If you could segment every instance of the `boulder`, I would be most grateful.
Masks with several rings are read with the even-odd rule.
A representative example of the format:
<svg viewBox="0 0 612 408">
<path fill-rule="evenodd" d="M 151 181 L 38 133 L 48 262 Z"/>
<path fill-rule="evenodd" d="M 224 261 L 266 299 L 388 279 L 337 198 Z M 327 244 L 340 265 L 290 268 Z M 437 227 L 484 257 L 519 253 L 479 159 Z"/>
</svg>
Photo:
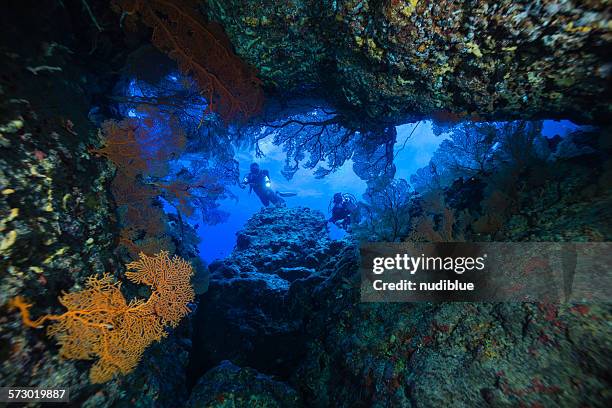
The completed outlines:
<svg viewBox="0 0 612 408">
<path fill-rule="evenodd" d="M 187 408 L 209 408 L 216 407 L 249 408 L 253 407 L 286 408 L 298 407 L 302 406 L 300 397 L 295 390 L 285 383 L 274 380 L 272 377 L 264 375 L 251 368 L 241 368 L 228 361 L 222 361 L 219 365 L 205 373 L 198 381 L 192 392 L 191 396 L 187 403 Z"/>
</svg>

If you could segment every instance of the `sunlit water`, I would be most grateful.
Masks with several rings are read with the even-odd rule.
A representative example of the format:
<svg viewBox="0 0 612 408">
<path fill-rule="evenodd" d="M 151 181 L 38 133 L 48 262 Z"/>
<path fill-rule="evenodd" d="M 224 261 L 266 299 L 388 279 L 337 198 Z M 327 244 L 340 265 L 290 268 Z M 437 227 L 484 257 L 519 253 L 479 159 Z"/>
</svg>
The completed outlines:
<svg viewBox="0 0 612 408">
<path fill-rule="evenodd" d="M 280 174 L 284 166 L 285 156 L 282 146 L 274 146 L 270 138 L 260 142 L 260 148 L 266 156 L 257 158 L 253 151 L 238 151 L 236 157 L 240 164 L 241 178 L 247 173 L 251 162 L 258 162 L 262 169 L 269 170 L 273 190 L 297 193 L 294 197 L 285 198 L 288 207 L 306 207 L 320 211 L 327 217 L 330 200 L 335 192 L 352 193 L 357 199 L 361 199 L 367 184 L 352 171 L 352 162 L 348 161 L 338 170 L 322 179 L 315 179 L 313 170 L 300 168 L 291 180 L 287 180 Z M 220 209 L 230 214 L 226 223 L 212 226 L 203 224 L 196 216 L 188 221 L 197 228 L 201 242 L 199 246 L 202 258 L 209 262 L 215 259 L 229 256 L 235 244 L 236 234 L 250 217 L 263 206 L 255 194 L 235 186 L 230 188 L 238 200 L 222 200 Z M 396 168 L 395 177 L 408 180 L 420 168 L 427 166 L 434 152 L 445 138 L 444 134 L 436 136 L 429 121 L 397 126 L 397 138 L 394 161 Z M 154 96 L 164 92 L 184 92 L 183 85 L 188 83 L 187 79 L 180 80 L 178 74 L 169 74 L 162 82 L 162 86 L 155 88 L 132 79 L 123 91 L 129 97 Z M 558 134 L 562 136 L 578 128 L 569 121 L 545 121 L 542 132 L 547 138 Z M 189 117 L 198 118 L 207 103 L 197 94 L 186 103 L 185 112 Z M 120 111 L 130 117 L 142 117 L 143 113 L 138 113 L 132 105 L 120 105 Z M 329 228 L 331 237 L 336 240 L 344 235 L 344 231 L 330 224 Z M 184 157 L 176 162 L 189 168 L 189 158 Z M 170 205 L 164 206 L 169 213 L 175 211 Z"/>
<path fill-rule="evenodd" d="M 269 171 L 272 182 L 272 188 L 277 191 L 297 193 L 294 197 L 285 198 L 288 207 L 305 207 L 320 211 L 327 217 L 330 201 L 334 193 L 339 192 L 351 193 L 360 200 L 366 189 L 366 182 L 355 175 L 352 169 L 352 162 L 347 162 L 335 172 L 322 179 L 316 179 L 313 174 L 313 170 L 300 168 L 291 180 L 286 180 L 281 174 L 285 157 L 282 147 L 273 145 L 270 140 L 265 140 L 259 145 L 266 156 L 257 158 L 253 151 L 238 151 L 236 157 L 240 164 L 241 177 L 248 173 L 250 164 L 254 162 L 259 163 L 261 168 Z M 235 245 L 236 234 L 253 214 L 263 207 L 255 193 L 249 193 L 248 187 L 244 189 L 234 186 L 229 189 L 237 196 L 236 200 L 230 199 L 221 201 L 220 209 L 231 214 L 226 222 L 218 225 L 209 226 L 196 219 L 189 220 L 193 225 L 197 225 L 198 234 L 201 240 L 199 247 L 201 257 L 208 262 L 229 256 Z M 430 121 L 397 126 L 397 140 L 395 151 L 396 178 L 403 178 L 409 180 L 416 170 L 427 165 L 436 149 L 445 138 L 445 134 L 438 136 L 434 135 Z M 558 135 L 564 136 L 578 127 L 569 121 L 545 121 L 542 133 L 549 138 Z M 332 224 L 329 225 L 331 239 L 340 239 L 346 233 Z"/>
</svg>

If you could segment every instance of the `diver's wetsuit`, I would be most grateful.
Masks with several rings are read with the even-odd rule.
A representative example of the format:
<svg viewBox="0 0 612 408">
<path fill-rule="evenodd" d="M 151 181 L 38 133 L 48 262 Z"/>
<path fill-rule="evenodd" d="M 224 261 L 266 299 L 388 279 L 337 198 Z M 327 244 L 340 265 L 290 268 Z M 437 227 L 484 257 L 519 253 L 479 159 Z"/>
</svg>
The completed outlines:
<svg viewBox="0 0 612 408">
<path fill-rule="evenodd" d="M 356 208 L 353 202 L 346 198 L 341 195 L 336 194 L 334 197 L 334 204 L 331 210 L 332 215 L 328 221 L 333 223 L 348 231 L 350 230 L 351 220 L 351 214 Z"/>
<path fill-rule="evenodd" d="M 246 175 L 243 180 L 243 184 L 248 184 L 253 191 L 257 194 L 263 205 L 267 207 L 271 203 L 279 207 L 284 205 L 285 201 L 270 188 L 270 179 L 268 175 L 269 174 L 267 170 L 262 170 L 260 171 L 252 172 Z"/>
<path fill-rule="evenodd" d="M 339 205 L 335 205 L 332 209 L 332 216 L 328 221 L 336 224 L 340 222 L 344 226 L 349 226 L 351 221 L 350 219 L 351 211 L 341 204 Z"/>
</svg>

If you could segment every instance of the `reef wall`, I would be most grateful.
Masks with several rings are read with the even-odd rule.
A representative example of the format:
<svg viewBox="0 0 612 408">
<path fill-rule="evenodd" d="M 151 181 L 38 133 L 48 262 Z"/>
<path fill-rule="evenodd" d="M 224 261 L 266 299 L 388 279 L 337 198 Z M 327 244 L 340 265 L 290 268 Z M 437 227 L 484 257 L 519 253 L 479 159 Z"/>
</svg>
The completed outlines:
<svg viewBox="0 0 612 408">
<path fill-rule="evenodd" d="M 602 306 L 427 304 L 359 304 L 356 243 L 329 240 L 323 215 L 306 209 L 268 209 L 256 214 L 239 235 L 233 256 L 209 266 L 213 276 L 209 293 L 201 297 L 197 315 L 183 323 L 172 335 L 149 348 L 135 372 L 102 385 L 91 385 L 88 379 L 89 362 L 61 359 L 54 342 L 41 331 L 23 327 L 16 313 L 6 309 L 6 300 L 20 293 L 34 302 L 33 315 L 60 312 L 57 294 L 81 287 L 88 276 L 106 271 L 121 279 L 125 257 L 117 250 L 118 230 L 115 207 L 109 188 L 115 169 L 88 149 L 99 142 L 96 127 L 109 94 L 130 48 L 139 45 L 138 33 L 127 35 L 132 45 L 122 43 L 111 29 L 100 34 L 79 2 L 24 1 L 11 3 L 0 15 L 0 75 L 0 378 L 7 383 L 38 387 L 69 386 L 73 404 L 86 407 L 207 405 L 332 406 L 437 406 L 460 400 L 465 406 L 574 405 L 601 406 L 610 396 L 610 307 Z M 298 94 L 325 88 L 330 99 L 370 121 L 398 121 L 430 115 L 450 122 L 461 118 L 562 117 L 587 122 L 605 122 L 609 116 L 608 10 L 603 2 L 510 2 L 336 1 L 226 1 L 207 1 L 205 8 L 211 18 L 223 22 L 239 53 L 258 68 L 270 91 Z M 560 173 L 560 188 L 524 193 L 527 214 L 514 216 L 503 232 L 507 240 L 610 240 L 610 166 L 589 156 L 571 159 L 581 165 Z M 188 259 L 198 256 L 192 230 L 175 241 L 178 253 Z M 91 1 L 98 19 L 118 23 L 105 2 Z M 459 190 L 456 202 L 467 202 L 474 197 Z M 137 288 L 125 286 L 126 295 L 144 296 Z"/>
<path fill-rule="evenodd" d="M 604 1 L 436 1 L 407 0 L 273 1 L 232 0 L 201 2 L 210 19 L 222 22 L 240 56 L 259 69 L 259 75 L 269 87 L 282 93 L 298 93 L 323 88 L 326 97 L 353 112 L 355 119 L 364 114 L 371 120 L 400 123 L 429 116 L 451 122 L 466 117 L 474 119 L 549 118 L 571 119 L 577 122 L 607 122 L 610 116 L 610 77 L 612 65 L 609 54 L 611 35 L 609 5 Z"/>
<path fill-rule="evenodd" d="M 321 213 L 301 208 L 265 209 L 254 215 L 238 236 L 238 245 L 230 257 L 212 264 L 210 291 L 204 296 L 194 322 L 194 332 L 190 374 L 195 379 L 203 375 L 192 390 L 190 406 L 207 406 L 213 393 L 219 406 L 251 406 L 249 399 L 274 406 L 342 407 L 537 406 L 606 406 L 610 384 L 607 368 L 610 364 L 610 305 L 559 305 L 539 303 L 361 303 L 359 293 L 358 256 L 355 243 L 349 240 L 333 241 L 327 237 Z M 549 239 L 567 214 L 560 212 L 555 223 L 543 215 L 540 239 Z M 570 190 L 563 195 L 577 197 Z M 579 190 L 572 179 L 567 182 Z"/>
<path fill-rule="evenodd" d="M 35 304 L 31 311 L 34 318 L 47 313 L 61 313 L 65 310 L 58 301 L 60 293 L 82 289 L 87 277 L 105 272 L 120 280 L 124 277 L 124 263 L 130 259 L 118 247 L 117 209 L 109 187 L 116 171 L 108 161 L 91 153 L 90 147 L 100 145 L 97 124 L 103 115 L 104 96 L 109 94 L 129 47 L 107 30 L 104 34 L 96 33 L 85 14 L 70 15 L 74 9 L 57 2 L 26 2 L 4 4 L 0 19 L 0 166 L 0 381 L 2 386 L 14 385 L 47 388 L 63 386 L 70 388 L 70 402 L 75 406 L 93 407 L 116 406 L 175 406 L 187 400 L 185 372 L 190 344 L 190 325 L 188 319 L 170 336 L 147 350 L 137 369 L 129 375 L 103 384 L 91 384 L 88 375 L 91 362 L 63 359 L 54 340 L 47 336 L 44 329 L 36 330 L 23 325 L 18 313 L 7 308 L 7 301 L 18 294 Z M 193 230 L 180 235 L 189 238 L 177 243 L 177 252 L 187 259 L 197 256 L 197 242 L 192 242 Z M 123 285 L 126 296 L 146 296 L 138 286 Z M 170 234 L 176 237 L 176 220 L 170 220 Z"/>
<path fill-rule="evenodd" d="M 268 208 L 256 213 L 237 236 L 237 245 L 230 257 L 209 264 L 211 278 L 208 293 L 200 299 L 200 305 L 194 319 L 194 347 L 190 362 L 192 382 L 196 380 L 203 371 L 225 360 L 230 360 L 236 364 L 262 369 L 269 374 L 288 376 L 295 368 L 305 352 L 304 321 L 310 318 L 314 299 L 310 296 L 315 288 L 332 275 L 345 247 L 344 243 L 330 240 L 327 233 L 323 214 L 306 208 L 276 209 Z"/>
</svg>

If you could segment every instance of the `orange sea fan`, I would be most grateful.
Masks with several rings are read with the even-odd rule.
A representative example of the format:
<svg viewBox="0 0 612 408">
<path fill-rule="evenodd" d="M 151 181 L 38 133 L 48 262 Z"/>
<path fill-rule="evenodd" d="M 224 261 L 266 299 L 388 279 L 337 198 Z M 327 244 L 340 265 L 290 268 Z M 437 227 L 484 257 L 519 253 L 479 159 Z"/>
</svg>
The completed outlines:
<svg viewBox="0 0 612 408">
<path fill-rule="evenodd" d="M 153 291 L 144 309 L 149 307 L 154 314 L 161 319 L 162 324 L 176 327 L 184 316 L 190 312 L 187 304 L 194 300 L 194 292 L 190 282 L 193 271 L 190 263 L 177 256 L 171 259 L 168 256 L 168 252 L 163 251 L 156 256 L 147 256 L 141 253 L 139 260 L 126 264 L 129 271 L 125 274 L 131 281 L 149 286 Z"/>
<path fill-rule="evenodd" d="M 120 121 L 111 120 L 103 122 L 100 131 L 100 135 L 103 142 L 103 147 L 96 149 L 90 149 L 91 152 L 105 157 L 113 162 L 128 178 L 140 175 L 155 176 L 164 175 L 167 170 L 165 166 L 168 160 L 178 157 L 183 152 L 186 142 L 185 136 L 173 118 L 163 116 L 157 108 L 141 108 L 137 111 L 147 117 L 142 121 L 132 118 L 127 118 Z"/>
<path fill-rule="evenodd" d="M 461 228 L 464 220 L 465 214 L 459 214 L 459 220 L 454 210 L 449 207 L 445 202 L 443 191 L 434 190 L 423 197 L 422 205 L 426 213 L 420 216 L 413 221 L 413 228 L 407 240 L 411 242 L 462 242 L 464 238 Z M 453 231 L 456 226 L 457 231 Z"/>
<path fill-rule="evenodd" d="M 118 171 L 114 179 L 111 187 L 111 191 L 118 205 L 136 205 L 141 206 L 150 204 L 152 198 L 156 197 L 159 193 L 159 189 L 155 186 L 150 184 L 144 184 L 138 179 L 130 176 L 130 174 L 122 171 Z"/>
<path fill-rule="evenodd" d="M 191 198 L 192 198 L 190 190 L 197 187 L 192 184 L 179 180 L 175 180 L 167 183 L 158 183 L 156 186 L 164 192 L 166 198 L 173 202 L 177 209 L 179 211 L 189 217 L 193 214 L 194 209 L 191 203 Z"/>
<path fill-rule="evenodd" d="M 246 120 L 260 112 L 263 105 L 263 92 L 260 81 L 252 69 L 241 60 L 232 50 L 230 41 L 220 25 L 212 22 L 204 22 L 198 12 L 185 1 L 179 0 L 115 0 L 114 5 L 123 13 L 132 16 L 138 15 L 145 24 L 153 29 L 152 42 L 155 46 L 177 62 L 180 72 L 186 75 L 192 75 L 209 104 L 208 110 L 218 113 L 225 122 Z"/>
<path fill-rule="evenodd" d="M 138 107 L 138 113 L 145 118 L 129 118 L 119 121 L 105 121 L 102 126 L 103 147 L 90 150 L 112 161 L 117 167 L 117 172 L 113 180 L 111 190 L 119 210 L 121 224 L 125 231 L 130 230 L 130 236 L 137 236 L 142 239 L 142 232 L 146 234 L 147 242 L 145 254 L 155 247 L 154 240 L 161 238 L 166 230 L 165 214 L 160 206 L 154 200 L 163 192 L 153 183 L 146 182 L 148 178 L 164 177 L 167 173 L 169 160 L 179 157 L 184 150 L 186 139 L 174 117 L 162 114 L 156 107 Z M 120 242 L 133 255 L 138 253 L 143 242 L 137 244 L 124 233 L 120 238 Z M 184 207 L 188 208 L 187 197 L 182 197 L 185 202 Z"/>
<path fill-rule="evenodd" d="M 147 165 L 146 161 L 143 157 L 143 149 L 138 140 L 137 134 L 138 126 L 136 121 L 130 119 L 126 119 L 119 122 L 111 120 L 103 122 L 99 132 L 104 144 L 101 148 L 89 150 L 93 153 L 102 156 L 112 161 L 116 167 L 123 170 L 131 177 L 146 171 Z"/>
<path fill-rule="evenodd" d="M 63 358 L 85 360 L 98 359 L 91 369 L 90 376 L 91 383 L 102 383 L 108 381 L 118 374 L 127 374 L 135 368 L 148 346 L 166 335 L 164 326 L 176 327 L 180 321 L 190 310 L 187 305 L 193 301 L 195 295 L 189 280 L 193 273 L 191 265 L 186 261 L 176 256 L 171 259 L 165 250 L 154 256 L 140 255 L 140 260 L 126 265 L 129 270 L 126 275 L 132 282 L 145 284 L 151 287 L 152 293 L 148 300 L 135 300 L 128 303 L 120 290 L 121 282 L 115 282 L 110 275 L 105 274 L 101 277 L 92 276 L 88 278 L 83 290 L 63 294 L 58 301 L 68 310 L 60 315 L 46 315 L 32 321 L 29 310 L 32 305 L 27 303 L 22 297 L 16 297 L 9 302 L 9 307 L 18 309 L 26 326 L 38 328 L 48 321 L 52 321 L 47 330 L 48 335 L 55 337 L 61 347 L 60 353 Z"/>
</svg>

